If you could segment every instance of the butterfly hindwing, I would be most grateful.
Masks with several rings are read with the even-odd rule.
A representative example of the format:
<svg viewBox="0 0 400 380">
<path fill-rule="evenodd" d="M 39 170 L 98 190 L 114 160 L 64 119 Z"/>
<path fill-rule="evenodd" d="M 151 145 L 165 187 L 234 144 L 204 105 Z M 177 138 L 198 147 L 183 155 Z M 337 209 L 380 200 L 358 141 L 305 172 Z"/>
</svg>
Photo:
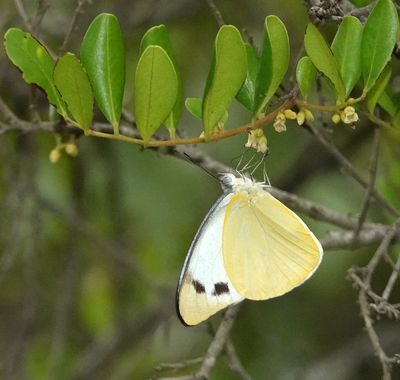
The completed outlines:
<svg viewBox="0 0 400 380">
<path fill-rule="evenodd" d="M 177 291 L 177 307 L 178 313 L 182 321 L 187 325 L 194 325 L 206 319 L 220 310 L 234 303 L 240 302 L 243 298 L 234 288 L 225 271 L 222 254 L 222 234 L 226 207 L 232 197 L 232 193 L 222 197 L 216 202 L 203 221 L 195 237 L 187 255 L 179 281 Z"/>
<path fill-rule="evenodd" d="M 282 295 L 305 281 L 317 269 L 322 257 L 322 248 L 319 242 L 305 224 L 296 214 L 267 192 L 261 189 L 252 193 L 240 192 L 233 195 L 228 203 L 225 215 L 222 240 L 224 264 L 226 272 L 238 292 L 245 298 L 256 300 L 266 299 Z"/>
</svg>

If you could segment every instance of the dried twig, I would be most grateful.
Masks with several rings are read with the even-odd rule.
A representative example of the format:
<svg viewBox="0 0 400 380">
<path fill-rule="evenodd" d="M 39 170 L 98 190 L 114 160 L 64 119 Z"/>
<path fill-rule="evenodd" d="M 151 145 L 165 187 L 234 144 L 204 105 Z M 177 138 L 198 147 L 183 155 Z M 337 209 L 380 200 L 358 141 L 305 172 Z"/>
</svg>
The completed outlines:
<svg viewBox="0 0 400 380">
<path fill-rule="evenodd" d="M 26 11 L 23 3 L 22 0 L 14 0 L 14 3 L 18 13 L 22 19 L 24 23 L 26 28 L 30 31 L 32 31 L 32 24 L 31 20 L 28 15 Z"/>
<path fill-rule="evenodd" d="M 215 365 L 217 359 L 221 354 L 229 339 L 229 334 L 233 326 L 235 319 L 240 307 L 240 304 L 229 307 L 226 311 L 213 339 L 206 352 L 199 370 L 195 373 L 191 375 L 174 377 L 169 377 L 159 378 L 159 380 L 204 380 L 209 379 L 211 371 Z M 235 364 L 237 365 L 237 360 Z"/>
<path fill-rule="evenodd" d="M 327 150 L 338 163 L 340 163 L 350 176 L 354 178 L 359 184 L 365 188 L 368 188 L 368 183 L 356 170 L 350 162 L 339 150 L 331 140 L 328 140 L 320 129 L 317 129 L 310 125 L 307 125 L 307 127 L 317 139 Z M 392 215 L 398 217 L 400 216 L 400 213 L 381 196 L 374 187 L 371 190 L 372 195 L 376 201 Z"/>
<path fill-rule="evenodd" d="M 380 136 L 380 132 L 379 128 L 374 128 L 374 136 L 372 150 L 370 165 L 369 170 L 369 174 L 368 185 L 365 194 L 358 221 L 357 227 L 354 233 L 354 241 L 357 237 L 367 216 L 368 211 L 375 183 L 377 168 Z"/>
<path fill-rule="evenodd" d="M 64 39 L 59 49 L 59 52 L 63 52 L 69 41 L 74 30 L 79 14 L 81 14 L 84 6 L 87 4 L 91 4 L 93 0 L 78 0 L 77 3 L 76 7 L 73 14 L 71 21 Z"/>
<path fill-rule="evenodd" d="M 225 23 L 225 22 L 221 13 L 213 0 L 206 0 L 206 1 L 212 12 L 216 20 L 219 27 L 223 26 Z"/>
</svg>

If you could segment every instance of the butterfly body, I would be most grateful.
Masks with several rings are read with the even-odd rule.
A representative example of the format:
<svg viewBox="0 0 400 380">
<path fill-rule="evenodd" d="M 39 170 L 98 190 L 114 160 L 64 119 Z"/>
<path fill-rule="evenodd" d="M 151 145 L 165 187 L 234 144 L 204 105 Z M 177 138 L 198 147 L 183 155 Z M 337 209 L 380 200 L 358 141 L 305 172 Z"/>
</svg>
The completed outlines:
<svg viewBox="0 0 400 380">
<path fill-rule="evenodd" d="M 223 308 L 241 301 L 245 298 L 256 300 L 262 300 L 282 295 L 305 281 L 317 268 L 322 257 L 322 246 L 304 223 L 297 215 L 266 191 L 269 186 L 256 182 L 245 176 L 238 178 L 228 172 L 220 177 L 225 194 L 217 200 L 203 221 L 194 239 L 187 255 L 177 288 L 177 311 L 182 321 L 187 325 L 196 325 Z"/>
</svg>

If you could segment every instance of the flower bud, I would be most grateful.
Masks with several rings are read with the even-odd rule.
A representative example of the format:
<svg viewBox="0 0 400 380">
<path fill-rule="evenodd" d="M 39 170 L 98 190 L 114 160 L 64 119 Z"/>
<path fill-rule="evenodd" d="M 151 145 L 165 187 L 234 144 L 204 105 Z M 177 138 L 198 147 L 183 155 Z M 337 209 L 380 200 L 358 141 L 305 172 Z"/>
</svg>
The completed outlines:
<svg viewBox="0 0 400 380">
<path fill-rule="evenodd" d="M 294 112 L 294 111 L 290 109 L 286 109 L 283 113 L 284 113 L 284 116 L 288 119 L 292 120 L 296 119 L 296 112 Z"/>
<path fill-rule="evenodd" d="M 59 149 L 56 147 L 50 152 L 49 157 L 49 161 L 52 163 L 57 163 L 61 156 Z"/>
<path fill-rule="evenodd" d="M 305 112 L 303 109 L 301 110 L 297 113 L 297 122 L 299 126 L 303 125 L 305 120 Z"/>
<path fill-rule="evenodd" d="M 335 113 L 333 114 L 331 119 L 334 124 L 338 124 L 341 120 L 341 115 L 337 113 Z"/>
<path fill-rule="evenodd" d="M 305 117 L 306 120 L 309 121 L 314 121 L 314 116 L 310 110 L 308 109 L 304 109 Z"/>
<path fill-rule="evenodd" d="M 79 152 L 76 144 L 74 143 L 67 143 L 65 146 L 65 150 L 67 154 L 73 157 L 75 157 L 77 156 Z"/>
</svg>

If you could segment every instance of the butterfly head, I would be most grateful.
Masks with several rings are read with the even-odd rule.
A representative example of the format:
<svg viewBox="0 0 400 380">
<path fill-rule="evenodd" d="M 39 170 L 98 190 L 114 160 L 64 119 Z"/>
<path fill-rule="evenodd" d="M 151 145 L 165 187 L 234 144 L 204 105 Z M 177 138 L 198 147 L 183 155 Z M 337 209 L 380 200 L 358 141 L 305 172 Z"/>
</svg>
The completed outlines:
<svg viewBox="0 0 400 380">
<path fill-rule="evenodd" d="M 248 193 L 253 193 L 264 189 L 270 186 L 262 182 L 257 182 L 250 178 L 240 173 L 240 177 L 236 177 L 233 173 L 222 173 L 219 177 L 221 185 L 225 193 L 226 192 L 240 192 L 244 191 Z"/>
</svg>

